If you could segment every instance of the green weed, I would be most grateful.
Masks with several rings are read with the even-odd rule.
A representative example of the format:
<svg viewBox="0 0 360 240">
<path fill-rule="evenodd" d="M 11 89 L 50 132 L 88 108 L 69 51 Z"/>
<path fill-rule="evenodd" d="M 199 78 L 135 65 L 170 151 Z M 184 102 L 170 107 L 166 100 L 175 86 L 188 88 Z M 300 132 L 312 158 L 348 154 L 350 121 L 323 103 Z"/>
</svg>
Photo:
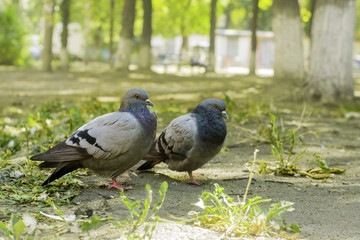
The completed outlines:
<svg viewBox="0 0 360 240">
<path fill-rule="evenodd" d="M 71 174 L 64 176 L 61 181 L 57 181 L 45 187 L 40 186 L 45 179 L 44 170 L 38 168 L 37 163 L 24 160 L 19 163 L 10 162 L 13 163 L 1 169 L 0 172 L 1 177 L 0 181 L 3 181 L 0 193 L 0 199 L 3 199 L 5 204 L 24 204 L 39 205 L 44 204 L 46 200 L 54 201 L 55 203 L 60 205 L 65 204 L 76 204 L 71 201 L 80 191 L 84 187 L 84 183 L 80 180 L 76 178 Z"/>
<path fill-rule="evenodd" d="M 60 209 L 53 201 L 49 200 L 44 201 L 46 204 L 51 206 L 55 214 L 55 215 L 47 214 L 49 213 L 40 212 L 42 216 L 56 221 L 60 221 L 60 224 L 56 224 L 57 232 L 62 232 L 85 233 L 89 235 L 92 230 L 96 230 L 109 223 L 113 223 L 108 227 L 118 229 L 122 232 L 118 233 L 127 239 L 151 239 L 153 233 L 160 217 L 156 216 L 164 201 L 168 186 L 167 182 L 163 182 L 160 187 L 159 192 L 159 199 L 156 203 L 152 205 L 152 191 L 150 185 L 146 185 L 147 197 L 142 204 L 137 199 L 135 202 L 131 202 L 128 197 L 127 198 L 122 190 L 120 196 L 123 202 L 130 211 L 130 215 L 127 221 L 111 218 L 113 217 L 101 218 L 97 216 L 93 216 L 91 220 L 86 220 L 79 216 L 77 217 L 73 214 L 65 214 Z M 32 230 L 31 233 L 26 233 L 26 227 L 22 220 L 18 218 L 13 214 L 9 222 L 0 222 L 0 230 L 8 239 L 20 239 L 23 234 L 34 234 L 36 230 Z M 141 226 L 145 227 L 140 231 L 136 231 Z M 142 210 L 140 210 L 140 205 L 142 205 Z"/>
<path fill-rule="evenodd" d="M 321 179 L 331 177 L 333 176 L 333 173 L 343 173 L 345 170 L 334 168 L 329 168 L 325 160 L 318 154 L 309 152 L 306 150 L 301 151 L 300 153 L 294 156 L 293 152 L 295 145 L 295 141 L 297 137 L 295 133 L 298 130 L 291 131 L 290 139 L 288 143 L 281 139 L 281 131 L 276 126 L 276 116 L 270 113 L 271 139 L 271 150 L 275 160 L 275 162 L 263 161 L 262 162 L 257 172 L 264 174 L 269 174 L 273 173 L 277 175 L 288 175 L 292 176 L 301 175 L 306 176 L 317 179 Z M 313 168 L 305 171 L 300 168 L 299 160 L 305 157 L 310 157 L 314 159 L 318 164 L 318 168 Z M 285 153 L 285 149 L 287 149 L 287 156 Z"/>
<path fill-rule="evenodd" d="M 203 210 L 199 212 L 193 211 L 188 214 L 194 216 L 192 220 L 196 225 L 224 233 L 225 237 L 237 235 L 245 236 L 252 235 L 263 236 L 267 237 L 288 234 L 288 229 L 295 233 L 295 238 L 300 231 L 299 228 L 296 224 L 287 225 L 282 216 L 283 213 L 293 211 L 292 202 L 283 201 L 273 204 L 266 210 L 262 210 L 258 204 L 271 201 L 271 199 L 262 199 L 261 197 L 257 197 L 247 200 L 247 195 L 253 175 L 253 173 L 250 173 L 249 181 L 242 200 L 238 197 L 237 201 L 228 195 L 224 193 L 224 189 L 215 183 L 215 191 L 211 192 L 203 192 L 195 206 L 199 207 Z M 254 153 L 254 164 L 256 160 L 256 150 Z"/>
<path fill-rule="evenodd" d="M 276 127 L 276 116 L 272 114 L 270 114 L 270 121 L 272 133 L 273 141 L 271 144 L 271 147 L 272 153 L 277 163 L 276 173 L 279 174 L 286 174 L 291 173 L 295 171 L 296 173 L 297 169 L 297 162 L 303 157 L 304 157 L 306 151 L 304 150 L 292 159 L 291 159 L 293 151 L 293 149 L 295 145 L 295 134 L 292 130 L 291 135 L 289 147 L 289 152 L 287 158 L 284 154 L 284 146 L 283 142 L 281 142 L 279 137 L 279 133 Z"/>
<path fill-rule="evenodd" d="M 92 230 L 95 230 L 101 227 L 109 222 L 113 218 L 108 218 L 102 219 L 96 216 L 92 216 L 94 217 L 90 220 L 92 221 L 84 221 L 81 226 L 82 230 L 82 232 L 88 232 Z"/>
<path fill-rule="evenodd" d="M 152 207 L 150 215 L 149 214 L 151 206 L 152 200 L 152 191 L 150 185 L 147 184 L 145 188 L 148 194 L 148 195 L 143 204 L 143 210 L 139 211 L 140 205 L 140 204 L 139 200 L 138 200 L 134 202 L 130 202 L 128 198 L 125 195 L 123 189 L 121 192 L 121 198 L 123 202 L 129 210 L 130 212 L 130 217 L 128 221 L 126 223 L 131 225 L 133 227 L 132 228 L 131 232 L 134 232 L 136 228 L 140 225 L 144 224 L 147 220 L 151 219 L 155 219 L 156 223 L 159 220 L 157 216 L 155 216 L 156 214 L 160 209 L 164 201 L 168 186 L 167 182 L 163 182 L 159 190 L 159 194 L 160 196 L 158 202 Z M 153 228 L 152 228 L 150 232 L 151 232 L 155 229 Z"/>
<path fill-rule="evenodd" d="M 8 224 L 2 223 L 4 222 L 0 222 L 0 231 L 9 239 L 11 239 L 16 240 L 21 239 L 22 234 L 26 233 L 25 232 L 25 227 L 26 227 L 22 220 L 18 218 L 15 214 L 12 214 L 11 218 Z"/>
<path fill-rule="evenodd" d="M 243 100 L 240 104 L 235 101 L 233 97 L 226 93 L 223 93 L 227 109 L 226 110 L 232 122 L 235 122 L 243 124 L 250 121 L 253 118 L 255 118 L 263 112 L 268 112 L 270 107 L 269 105 L 262 102 L 258 102 L 254 101 L 254 99 L 247 98 Z"/>
<path fill-rule="evenodd" d="M 286 225 L 285 221 L 282 217 L 282 213 L 294 211 L 292 202 L 283 201 L 273 204 L 266 210 L 262 210 L 258 204 L 271 201 L 271 199 L 263 199 L 260 197 L 255 197 L 249 200 L 245 203 L 240 200 L 236 201 L 232 198 L 223 192 L 225 190 L 215 183 L 215 191 L 211 193 L 209 192 L 203 192 L 199 199 L 199 203 L 194 204 L 204 210 L 197 212 L 190 212 L 191 215 L 195 215 L 194 221 L 196 225 L 225 233 L 226 236 L 231 236 L 231 234 L 242 235 L 270 235 L 272 231 L 283 230 L 289 228 L 295 232 L 299 232 L 299 228 L 294 224 L 290 225 Z"/>
<path fill-rule="evenodd" d="M 233 98 L 229 95 L 225 93 L 223 93 L 224 95 L 226 106 L 226 111 L 229 116 L 229 117 L 233 118 L 235 114 L 234 110 L 236 107 L 236 103 Z"/>
</svg>

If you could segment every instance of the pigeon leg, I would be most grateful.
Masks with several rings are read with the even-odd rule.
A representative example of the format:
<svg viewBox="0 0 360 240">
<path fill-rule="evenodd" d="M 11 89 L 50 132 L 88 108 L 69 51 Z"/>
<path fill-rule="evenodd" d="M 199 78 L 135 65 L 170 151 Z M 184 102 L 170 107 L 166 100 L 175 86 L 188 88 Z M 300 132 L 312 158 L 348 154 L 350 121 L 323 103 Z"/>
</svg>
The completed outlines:
<svg viewBox="0 0 360 240">
<path fill-rule="evenodd" d="M 202 185 L 203 183 L 199 181 L 197 181 L 193 178 L 192 173 L 192 171 L 188 171 L 188 172 L 190 179 L 189 183 L 191 183 L 197 185 Z"/>
<path fill-rule="evenodd" d="M 121 190 L 121 189 L 128 190 L 132 189 L 134 188 L 130 186 L 128 187 L 118 185 L 116 178 L 112 178 L 112 180 L 113 184 L 109 186 L 108 185 L 108 189 L 115 188 Z"/>
</svg>

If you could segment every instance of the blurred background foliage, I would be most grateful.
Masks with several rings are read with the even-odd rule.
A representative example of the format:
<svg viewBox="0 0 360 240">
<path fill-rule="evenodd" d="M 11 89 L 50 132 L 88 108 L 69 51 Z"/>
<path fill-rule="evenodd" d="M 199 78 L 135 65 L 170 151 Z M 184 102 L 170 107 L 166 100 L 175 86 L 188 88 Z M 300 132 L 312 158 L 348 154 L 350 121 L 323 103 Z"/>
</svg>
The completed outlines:
<svg viewBox="0 0 360 240">
<path fill-rule="evenodd" d="M 31 42 L 28 36 L 35 34 L 40 35 L 40 44 L 42 41 L 41 24 L 43 24 L 43 12 L 44 2 L 40 0 L 25 1 L 17 0 L 7 0 L 0 2 L 0 65 L 12 65 L 25 66 L 29 64 L 29 46 Z M 181 34 L 207 34 L 210 27 L 210 0 L 190 0 L 186 1 L 168 0 L 153 1 L 153 35 L 160 35 L 164 37 L 174 37 Z M 88 40 L 91 48 L 106 48 L 110 43 L 109 35 L 110 27 L 109 14 L 111 6 L 110 1 L 84 0 L 71 1 L 69 22 L 78 23 L 85 29 L 87 18 L 90 18 L 90 36 Z M 252 0 L 218 0 L 217 5 L 217 13 L 218 17 L 217 28 L 241 30 L 250 30 L 252 18 Z M 272 0 L 259 0 L 258 25 L 257 30 L 272 31 L 271 16 Z M 299 0 L 305 35 L 310 36 L 310 23 L 312 11 L 313 0 Z M 114 24 L 113 29 L 114 35 L 113 44 L 118 41 L 121 24 L 123 1 L 114 1 Z M 135 48 L 139 44 L 143 20 L 142 1 L 136 1 L 136 18 L 134 28 L 135 40 Z M 60 8 L 61 0 L 56 0 L 54 10 L 54 25 L 61 21 Z M 360 24 L 357 20 L 356 39 L 360 40 Z M 357 19 L 360 15 L 360 8 L 357 9 Z"/>
</svg>

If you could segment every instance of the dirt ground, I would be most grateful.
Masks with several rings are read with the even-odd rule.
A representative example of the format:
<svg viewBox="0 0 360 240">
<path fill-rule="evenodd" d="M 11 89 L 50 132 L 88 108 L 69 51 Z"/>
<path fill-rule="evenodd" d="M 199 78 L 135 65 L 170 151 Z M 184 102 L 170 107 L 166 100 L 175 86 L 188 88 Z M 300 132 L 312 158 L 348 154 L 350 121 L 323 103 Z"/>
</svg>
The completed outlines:
<svg viewBox="0 0 360 240">
<path fill-rule="evenodd" d="M 301 227 L 300 239 L 360 239 L 360 157 L 360 124 L 359 111 L 351 117 L 345 117 L 346 107 L 336 107 L 306 106 L 306 113 L 312 115 L 300 121 L 304 104 L 300 99 L 300 88 L 274 84 L 271 78 L 254 78 L 241 76 L 211 75 L 178 76 L 137 73 L 122 75 L 112 72 L 98 72 L 95 67 L 92 72 L 48 73 L 27 70 L 7 69 L 0 69 L 0 112 L 2 116 L 9 114 L 11 105 L 30 110 L 40 106 L 43 102 L 51 100 L 66 102 L 77 102 L 91 99 L 95 97 L 99 99 L 119 99 L 126 90 L 133 87 L 142 87 L 150 93 L 150 99 L 157 105 L 167 101 L 177 103 L 187 109 L 191 109 L 202 99 L 210 97 L 224 98 L 224 92 L 232 97 L 237 105 L 232 109 L 232 113 L 257 111 L 256 106 L 264 105 L 281 119 L 285 127 L 294 128 L 302 123 L 301 133 L 307 133 L 302 138 L 302 143 L 295 147 L 295 155 L 305 149 L 322 156 L 330 167 L 345 169 L 345 173 L 326 180 L 316 180 L 306 177 L 282 177 L 271 175 L 255 175 L 251 185 L 249 197 L 261 196 L 276 202 L 283 200 L 294 202 L 295 211 L 284 215 L 288 224 L 295 223 Z M 146 196 L 145 184 L 151 184 L 156 200 L 157 190 L 163 181 L 168 181 L 169 187 L 164 204 L 161 209 L 160 214 L 163 219 L 180 219 L 186 216 L 189 211 L 198 209 L 190 203 L 196 203 L 202 191 L 214 191 L 214 182 L 225 188 L 225 192 L 235 198 L 244 194 L 249 174 L 245 164 L 252 159 L 254 150 L 259 149 L 258 160 L 273 161 L 270 145 L 254 140 L 253 135 L 258 129 L 257 119 L 253 117 L 245 121 L 228 121 L 228 134 L 225 145 L 226 149 L 201 168 L 194 172 L 194 177 L 205 182 L 202 186 L 187 185 L 187 174 L 168 171 L 165 165 L 159 165 L 152 171 L 121 176 L 117 179 L 135 188 L 125 193 L 129 198 L 143 200 Z M 82 213 L 87 211 L 99 217 L 123 218 L 129 214 L 127 209 L 121 202 L 119 191 L 105 189 L 110 180 L 94 175 L 78 177 L 89 186 L 72 200 L 81 204 L 60 209 L 65 213 Z M 182 224 L 158 224 L 153 239 L 229 239 L 216 232 Z M 110 239 L 119 237 L 116 232 L 104 230 L 97 235 L 89 238 Z M 58 234 L 57 238 L 87 239 L 88 235 Z M 311 168 L 316 163 L 307 157 L 299 163 L 303 169 Z M 41 230 L 40 236 L 50 239 L 54 235 L 48 235 L 45 228 Z M 360 91 L 359 78 L 355 78 L 355 90 Z M 158 134 L 167 122 L 165 121 L 158 128 Z M 25 206 L 15 206 L 22 212 Z M 357 97 L 356 103 L 359 110 L 360 101 Z"/>
</svg>

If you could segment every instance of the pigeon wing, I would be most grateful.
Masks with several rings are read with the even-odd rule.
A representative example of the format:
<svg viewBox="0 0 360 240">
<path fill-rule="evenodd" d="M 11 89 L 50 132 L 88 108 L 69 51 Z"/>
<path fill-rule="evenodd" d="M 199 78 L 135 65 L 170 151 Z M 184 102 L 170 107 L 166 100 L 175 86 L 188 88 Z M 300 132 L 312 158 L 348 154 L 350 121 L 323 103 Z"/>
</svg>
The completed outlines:
<svg viewBox="0 0 360 240">
<path fill-rule="evenodd" d="M 88 154 L 97 159 L 112 159 L 128 151 L 132 145 L 136 136 L 140 134 L 141 127 L 133 115 L 127 112 L 114 112 L 98 117 L 81 127 L 66 140 L 66 144 L 72 147 L 85 149 Z"/>
<path fill-rule="evenodd" d="M 159 152 L 163 152 L 169 159 L 174 160 L 178 160 L 180 161 L 186 159 L 188 155 L 194 144 L 196 132 L 197 131 L 196 120 L 192 116 L 192 114 L 187 114 L 179 117 L 173 120 L 165 130 L 159 137 L 157 146 Z"/>
</svg>

